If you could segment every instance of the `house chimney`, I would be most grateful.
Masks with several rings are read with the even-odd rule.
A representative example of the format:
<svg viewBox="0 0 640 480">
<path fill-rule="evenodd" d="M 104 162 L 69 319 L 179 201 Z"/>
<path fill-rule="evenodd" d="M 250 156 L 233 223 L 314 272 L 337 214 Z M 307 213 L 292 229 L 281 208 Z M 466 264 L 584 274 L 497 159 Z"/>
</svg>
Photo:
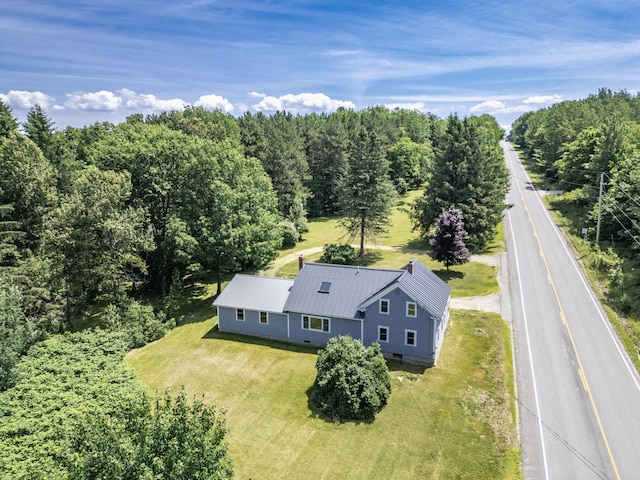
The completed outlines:
<svg viewBox="0 0 640 480">
<path fill-rule="evenodd" d="M 413 274 L 413 261 L 410 261 L 407 266 L 407 270 L 409 274 Z"/>
<path fill-rule="evenodd" d="M 301 254 L 298 259 L 299 261 L 299 270 L 300 270 L 304 267 L 305 263 L 305 259 L 304 255 Z"/>
</svg>

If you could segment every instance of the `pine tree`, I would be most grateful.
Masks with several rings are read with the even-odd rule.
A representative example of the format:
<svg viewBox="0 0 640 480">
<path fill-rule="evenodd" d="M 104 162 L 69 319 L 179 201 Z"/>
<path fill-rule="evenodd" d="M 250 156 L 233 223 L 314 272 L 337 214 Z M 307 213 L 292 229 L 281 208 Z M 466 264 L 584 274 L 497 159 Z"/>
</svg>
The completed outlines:
<svg viewBox="0 0 640 480">
<path fill-rule="evenodd" d="M 0 99 L 0 139 L 9 135 L 9 133 L 18 129 L 18 125 L 15 119 L 12 114 L 12 109 Z"/>
<path fill-rule="evenodd" d="M 450 266 L 467 263 L 470 259 L 470 253 L 464 242 L 467 232 L 464 230 L 463 213 L 458 209 L 452 206 L 446 211 L 441 213 L 436 220 L 434 231 L 430 237 L 430 244 L 432 249 L 429 255 L 433 260 L 444 263 L 448 271 Z"/>
<path fill-rule="evenodd" d="M 376 134 L 361 130 L 350 153 L 346 174 L 342 181 L 340 191 L 340 212 L 343 218 L 340 223 L 347 231 L 350 238 L 359 238 L 360 242 L 359 257 L 364 256 L 364 242 L 366 237 L 374 237 L 387 230 L 389 216 L 396 196 L 395 189 L 388 175 L 389 165 L 384 147 Z"/>
<path fill-rule="evenodd" d="M 23 124 L 27 137 L 33 141 L 40 149 L 45 157 L 50 160 L 50 156 L 53 138 L 53 123 L 51 119 L 47 117 L 44 111 L 40 105 L 36 105 L 27 113 L 27 122 Z"/>
<path fill-rule="evenodd" d="M 414 204 L 412 218 L 415 226 L 426 237 L 438 215 L 452 205 L 460 209 L 464 214 L 466 221 L 465 226 L 468 233 L 467 245 L 474 250 L 481 251 L 493 237 L 495 228 L 501 220 L 504 207 L 504 199 L 508 189 L 508 176 L 503 157 L 494 135 L 473 119 L 460 120 L 456 115 L 448 118 L 447 129 L 427 187 L 423 195 Z"/>
</svg>

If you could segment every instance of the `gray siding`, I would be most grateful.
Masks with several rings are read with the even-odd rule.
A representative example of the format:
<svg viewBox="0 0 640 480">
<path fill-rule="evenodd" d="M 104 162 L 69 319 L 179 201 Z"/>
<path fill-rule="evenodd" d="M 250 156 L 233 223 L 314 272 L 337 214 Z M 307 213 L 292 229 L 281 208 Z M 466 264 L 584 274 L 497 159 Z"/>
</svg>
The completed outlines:
<svg viewBox="0 0 640 480">
<path fill-rule="evenodd" d="M 268 324 L 261 324 L 259 321 L 260 315 L 259 311 L 247 310 L 244 311 L 244 321 L 240 321 L 236 319 L 236 308 L 218 307 L 218 324 L 220 331 L 232 332 L 265 337 L 287 339 L 287 315 L 280 313 L 268 313 Z"/>
<path fill-rule="evenodd" d="M 406 308 L 407 302 L 416 302 L 398 287 L 382 297 L 389 300 L 389 314 L 383 314 L 379 312 L 379 302 L 375 301 L 367 307 L 365 315 L 363 344 L 368 345 L 378 340 L 378 326 L 388 326 L 388 342 L 380 342 L 381 350 L 388 356 L 395 354 L 402 355 L 404 360 L 411 360 L 429 364 L 434 362 L 436 349 L 433 336 L 434 326 L 432 319 L 427 312 L 417 305 L 416 311 L 417 315 L 415 318 L 406 316 Z M 412 330 L 416 332 L 416 346 L 405 346 L 405 338 L 406 330 Z"/>
</svg>

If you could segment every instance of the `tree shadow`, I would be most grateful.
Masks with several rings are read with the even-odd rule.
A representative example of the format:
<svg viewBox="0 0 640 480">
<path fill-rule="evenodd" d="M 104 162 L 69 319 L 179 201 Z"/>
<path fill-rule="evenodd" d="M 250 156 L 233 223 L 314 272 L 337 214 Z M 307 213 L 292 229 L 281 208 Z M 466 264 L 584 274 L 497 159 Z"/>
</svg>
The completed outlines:
<svg viewBox="0 0 640 480">
<path fill-rule="evenodd" d="M 463 279 L 466 273 L 454 270 L 438 269 L 440 270 L 433 270 L 433 274 L 434 273 L 444 281 L 447 282 L 454 279 Z"/>
<path fill-rule="evenodd" d="M 424 365 L 419 365 L 407 363 L 399 360 L 387 358 L 386 361 L 389 372 L 397 372 L 401 371 L 415 375 L 422 375 L 432 368 L 434 368 Z"/>
<path fill-rule="evenodd" d="M 421 250 L 427 252 L 430 248 L 428 240 L 423 238 L 418 237 L 412 239 L 406 243 L 403 247 L 404 248 L 415 250 Z"/>
<path fill-rule="evenodd" d="M 370 266 L 383 259 L 383 255 L 381 252 L 369 250 L 365 252 L 364 256 L 356 259 L 356 265 L 365 267 Z"/>
</svg>

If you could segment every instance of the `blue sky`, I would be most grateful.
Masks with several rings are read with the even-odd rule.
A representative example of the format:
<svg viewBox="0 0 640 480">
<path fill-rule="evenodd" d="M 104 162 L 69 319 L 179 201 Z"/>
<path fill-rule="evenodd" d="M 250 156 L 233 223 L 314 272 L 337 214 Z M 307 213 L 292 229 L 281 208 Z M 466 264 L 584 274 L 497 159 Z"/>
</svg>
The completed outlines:
<svg viewBox="0 0 640 480">
<path fill-rule="evenodd" d="M 149 114 L 191 105 L 220 108 L 236 116 L 246 111 L 270 113 L 280 108 L 295 113 L 332 111 L 341 106 L 358 109 L 373 105 L 411 108 L 445 117 L 454 112 L 462 116 L 490 113 L 505 127 L 527 110 L 535 110 L 563 100 L 583 98 L 603 87 L 637 93 L 640 88 L 640 3 L 636 0 L 441 1 L 415 0 L 346 1 L 151 0 L 1 0 L 0 5 L 0 98 L 11 106 L 16 117 L 23 122 L 29 107 L 39 102 L 58 127 L 80 126 L 98 121 L 120 122 L 133 113 Z"/>
</svg>

